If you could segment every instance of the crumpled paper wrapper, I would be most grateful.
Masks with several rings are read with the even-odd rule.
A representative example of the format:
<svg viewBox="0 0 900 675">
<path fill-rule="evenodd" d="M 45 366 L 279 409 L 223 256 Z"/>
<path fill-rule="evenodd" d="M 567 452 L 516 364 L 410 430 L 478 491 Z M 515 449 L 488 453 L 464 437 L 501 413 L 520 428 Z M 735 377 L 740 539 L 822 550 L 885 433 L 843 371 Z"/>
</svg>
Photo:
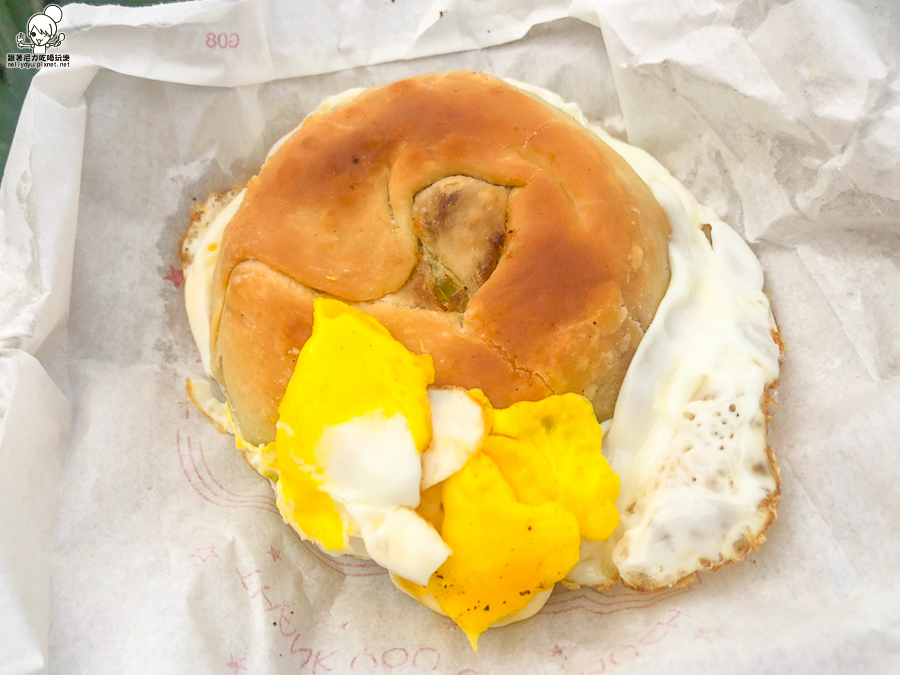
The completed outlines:
<svg viewBox="0 0 900 675">
<path fill-rule="evenodd" d="M 19 121 L 0 200 L 0 673 L 35 673 L 509 673 L 900 673 L 900 440 L 900 93 L 897 7 L 885 2 L 857 7 L 841 0 L 769 2 L 391 1 L 320 3 L 210 0 L 136 10 L 66 5 L 62 27 L 72 67 L 47 70 L 36 76 Z M 766 545 L 743 563 L 702 577 L 686 588 L 645 596 L 626 591 L 557 590 L 538 617 L 485 635 L 475 656 L 453 624 L 395 591 L 385 573 L 366 561 L 329 559 L 300 541 L 278 515 L 268 485 L 185 399 L 184 379 L 201 371 L 185 317 L 177 247 L 193 202 L 252 177 L 271 145 L 329 93 L 444 69 L 476 69 L 541 85 L 581 104 L 590 119 L 650 151 L 750 241 L 764 264 L 768 291 L 788 350 L 770 437 L 782 467 L 783 503 Z"/>
</svg>

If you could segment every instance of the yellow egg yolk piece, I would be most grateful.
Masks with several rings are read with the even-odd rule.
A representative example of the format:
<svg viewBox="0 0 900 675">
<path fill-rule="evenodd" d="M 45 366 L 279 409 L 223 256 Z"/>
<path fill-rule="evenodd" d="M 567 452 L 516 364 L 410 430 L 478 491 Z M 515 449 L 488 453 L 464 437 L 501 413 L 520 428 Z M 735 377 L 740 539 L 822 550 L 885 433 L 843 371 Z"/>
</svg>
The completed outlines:
<svg viewBox="0 0 900 675">
<path fill-rule="evenodd" d="M 476 652 L 478 638 L 492 623 L 524 608 L 536 594 L 552 588 L 578 562 L 579 546 L 578 525 L 573 515 L 554 502 L 532 507 L 521 503 L 493 460 L 482 451 L 472 456 L 463 469 L 442 482 L 443 519 L 441 533 L 453 553 L 431 578 L 425 592 L 432 593 L 440 606 L 465 632 Z"/>
<path fill-rule="evenodd" d="M 525 504 L 536 506 L 555 501 L 559 498 L 559 484 L 552 466 L 545 456 L 529 441 L 494 435 L 490 435 L 485 440 L 482 450 L 496 463 L 504 478 L 509 484 L 516 496 L 517 500 Z"/>
<path fill-rule="evenodd" d="M 576 565 L 581 539 L 600 540 L 607 538 L 619 523 L 614 504 L 619 490 L 618 478 L 601 455 L 602 432 L 589 400 L 569 393 L 533 403 L 525 402 L 490 412 L 490 433 L 462 470 L 430 489 L 419 510 L 431 520 L 453 552 L 424 587 L 399 580 L 403 588 L 418 598 L 430 596 L 465 631 L 474 649 L 479 635 L 497 621 L 524 610 L 535 596 L 551 588 Z M 434 490 L 441 488 L 439 504 Z"/>
<path fill-rule="evenodd" d="M 528 474 L 543 465 L 542 461 L 522 451 L 522 442 L 533 451 L 537 451 L 552 469 L 551 474 L 555 476 L 558 494 L 554 499 L 576 517 L 582 537 L 590 541 L 600 541 L 610 537 L 619 521 L 615 504 L 619 490 L 619 479 L 601 453 L 602 432 L 589 401 L 575 393 L 549 397 L 537 402 L 519 402 L 505 409 L 494 409 L 492 434 L 508 439 L 504 447 L 519 447 L 520 453 L 510 462 L 501 462 L 501 469 L 513 486 L 523 484 L 522 490 L 547 492 L 549 483 L 542 473 L 533 473 L 531 481 L 540 476 L 541 488 L 528 483 Z M 517 471 L 522 475 L 518 480 L 513 477 Z"/>
<path fill-rule="evenodd" d="M 400 414 L 405 420 L 419 454 L 429 445 L 431 429 L 427 387 L 434 379 L 432 357 L 413 354 L 395 340 L 377 320 L 344 303 L 329 299 L 317 299 L 313 306 L 314 318 L 312 334 L 299 352 L 294 372 L 278 410 L 273 468 L 279 476 L 276 486 L 279 508 L 286 519 L 306 536 L 332 551 L 339 551 L 347 546 L 346 510 L 324 491 L 322 463 L 316 455 L 317 445 L 325 430 L 377 411 L 388 419 Z"/>
<path fill-rule="evenodd" d="M 279 408 L 280 427 L 287 425 L 294 433 L 289 436 L 279 429 L 281 436 L 299 459 L 312 463 L 312 458 L 304 459 L 301 453 L 314 447 L 324 427 L 338 425 L 362 414 L 381 410 L 387 418 L 399 413 L 405 417 L 419 452 L 423 451 L 430 441 L 431 431 L 427 386 L 435 380 L 432 357 L 411 353 L 374 318 L 340 301 L 320 298 L 314 301 L 312 334 L 299 353 L 295 370 Z"/>
<path fill-rule="evenodd" d="M 317 542 L 329 551 L 339 551 L 346 547 L 346 528 L 337 506 L 330 496 L 319 489 L 321 484 L 311 474 L 279 455 L 274 464 L 279 476 L 276 486 L 277 506 L 287 521 L 303 535 Z"/>
</svg>

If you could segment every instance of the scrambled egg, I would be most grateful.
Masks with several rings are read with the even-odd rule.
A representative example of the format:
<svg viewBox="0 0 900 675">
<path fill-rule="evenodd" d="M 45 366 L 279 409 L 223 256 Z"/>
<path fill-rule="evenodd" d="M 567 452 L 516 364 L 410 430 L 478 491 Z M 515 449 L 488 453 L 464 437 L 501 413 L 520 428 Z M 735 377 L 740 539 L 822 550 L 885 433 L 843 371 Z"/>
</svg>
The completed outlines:
<svg viewBox="0 0 900 675">
<path fill-rule="evenodd" d="M 293 376 L 281 403 L 275 442 L 266 447 L 264 468 L 275 476 L 279 508 L 285 519 L 303 536 L 335 554 L 350 552 L 368 555 L 391 571 L 393 578 L 404 590 L 430 605 L 436 604 L 464 630 L 475 650 L 479 635 L 493 624 L 523 611 L 535 596 L 550 590 L 578 563 L 581 540 L 597 541 L 607 538 L 617 526 L 618 479 L 600 453 L 602 433 L 589 401 L 572 393 L 495 410 L 479 390 L 429 388 L 434 378 L 432 358 L 411 353 L 373 318 L 339 301 L 321 298 L 315 302 L 313 334 L 299 353 Z"/>
<path fill-rule="evenodd" d="M 315 301 L 313 333 L 299 353 L 295 370 L 280 406 L 272 468 L 278 475 L 276 486 L 279 510 L 295 529 L 330 552 L 350 552 L 349 535 L 360 535 L 369 556 L 393 571 L 422 578 L 422 571 L 409 566 L 422 563 L 415 551 L 405 551 L 402 561 L 397 559 L 410 544 L 395 540 L 411 527 L 420 541 L 417 549 L 430 548 L 430 557 L 442 562 L 450 552 L 423 518 L 397 509 L 418 507 L 422 465 L 421 454 L 431 442 L 431 426 L 427 388 L 434 378 L 432 358 L 413 354 L 396 341 L 375 319 L 339 301 L 322 299 Z"/>
<path fill-rule="evenodd" d="M 574 516 L 553 500 L 530 504 L 520 501 L 496 462 L 485 452 L 478 452 L 460 471 L 446 480 L 441 494 L 444 512 L 441 535 L 454 552 L 432 577 L 426 588 L 440 606 L 464 631 L 475 650 L 479 636 L 494 622 L 523 609 L 535 594 L 552 588 L 577 563 L 580 541 L 578 525 Z"/>
<path fill-rule="evenodd" d="M 345 422 L 361 414 L 381 410 L 388 416 L 400 414 L 406 418 L 419 452 L 424 451 L 431 439 L 431 430 L 427 388 L 434 380 L 434 368 L 431 356 L 413 354 L 394 339 L 376 319 L 339 301 L 321 298 L 315 301 L 313 332 L 299 353 L 293 374 L 279 409 L 278 446 L 300 452 L 312 452 L 324 428 Z M 294 433 L 288 436 L 284 425 L 290 425 Z M 309 455 L 302 458 L 312 464 Z"/>
<path fill-rule="evenodd" d="M 582 537 L 590 541 L 600 541 L 610 537 L 618 524 L 618 514 L 614 502 L 619 490 L 619 480 L 599 451 L 601 446 L 602 432 L 588 400 L 573 393 L 550 397 L 538 402 L 520 402 L 506 409 L 494 411 L 492 434 L 500 439 L 509 438 L 517 449 L 522 463 L 529 461 L 524 455 L 541 455 L 551 469 L 548 473 L 541 467 L 542 473 L 532 474 L 523 480 L 520 472 L 518 481 L 507 478 L 516 490 L 534 490 L 532 486 L 514 487 L 525 482 L 533 482 L 534 475 L 556 477 L 541 483 L 549 490 L 551 485 L 559 489 L 553 498 L 576 517 Z M 516 470 L 514 462 L 508 470 L 510 474 Z M 493 445 L 488 445 L 485 450 L 490 455 Z"/>
<path fill-rule="evenodd" d="M 569 394 L 493 410 L 491 430 L 480 449 L 461 470 L 441 483 L 442 517 L 439 526 L 442 537 L 454 552 L 423 588 L 405 587 L 416 596 L 429 595 L 464 630 L 476 651 L 478 636 L 492 624 L 525 609 L 534 596 L 555 586 L 578 561 L 581 538 L 594 541 L 608 538 L 619 522 L 614 504 L 619 488 L 618 479 L 600 453 L 601 431 L 589 402 L 581 396 Z"/>
</svg>

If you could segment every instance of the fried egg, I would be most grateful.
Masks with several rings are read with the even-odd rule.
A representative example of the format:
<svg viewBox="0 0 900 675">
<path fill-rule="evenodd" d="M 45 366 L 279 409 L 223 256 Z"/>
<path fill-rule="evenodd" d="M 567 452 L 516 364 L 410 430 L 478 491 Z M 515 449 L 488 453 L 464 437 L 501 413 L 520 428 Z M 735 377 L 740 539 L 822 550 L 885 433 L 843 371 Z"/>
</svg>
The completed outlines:
<svg viewBox="0 0 900 675">
<path fill-rule="evenodd" d="M 431 388 L 428 357 L 407 353 L 374 319 L 334 301 L 315 301 L 321 341 L 300 351 L 310 370 L 292 379 L 279 411 L 276 441 L 264 447 L 247 444 L 207 387 L 195 382 L 192 397 L 231 428 L 253 467 L 274 483 L 284 521 L 330 554 L 370 557 L 389 570 L 397 587 L 460 624 L 474 647 L 481 632 L 537 613 L 558 581 L 607 588 L 619 578 L 632 587 L 650 591 L 680 583 L 697 571 L 740 559 L 763 540 L 779 496 L 777 467 L 765 440 L 768 395 L 778 376 L 780 352 L 776 326 L 762 286 L 762 268 L 745 242 L 711 210 L 703 206 L 654 158 L 589 124 L 578 106 L 542 89 L 507 79 L 513 85 L 556 106 L 593 131 L 626 160 L 651 189 L 672 224 L 670 286 L 627 371 L 605 438 L 586 400 L 567 395 L 495 411 L 481 392 Z M 212 279 L 222 235 L 244 196 L 241 191 L 185 241 L 191 263 L 186 270 L 186 302 L 192 330 L 209 375 L 209 316 Z M 381 387 L 369 397 L 350 392 L 365 373 L 327 353 L 332 338 L 382 359 L 400 371 L 403 388 Z M 322 113 L 362 93 L 356 88 L 325 100 L 312 114 Z M 348 391 L 320 398 L 319 387 L 336 385 Z"/>
<path fill-rule="evenodd" d="M 567 577 L 574 583 L 604 587 L 619 577 L 629 586 L 642 590 L 656 590 L 680 583 L 699 571 L 742 559 L 765 540 L 765 531 L 774 519 L 780 493 L 777 464 L 766 443 L 767 406 L 779 373 L 781 348 L 769 302 L 763 291 L 763 268 L 745 241 L 710 209 L 699 204 L 679 181 L 646 152 L 610 137 L 602 128 L 589 125 L 579 107 L 549 92 L 513 82 L 563 110 L 590 129 L 621 155 L 647 184 L 668 216 L 672 231 L 669 249 L 671 276 L 669 287 L 633 358 L 619 393 L 604 450 L 623 485 L 618 504 L 623 524 L 613 538 L 601 544 L 584 542 L 579 563 Z"/>
</svg>

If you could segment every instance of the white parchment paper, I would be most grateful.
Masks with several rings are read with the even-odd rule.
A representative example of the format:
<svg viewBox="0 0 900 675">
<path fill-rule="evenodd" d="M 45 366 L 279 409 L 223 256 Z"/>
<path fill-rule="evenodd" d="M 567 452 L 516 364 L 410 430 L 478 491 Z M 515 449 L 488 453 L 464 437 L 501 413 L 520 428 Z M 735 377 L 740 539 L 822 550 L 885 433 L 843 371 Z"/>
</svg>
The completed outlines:
<svg viewBox="0 0 900 675">
<path fill-rule="evenodd" d="M 326 2 L 207 0 L 138 10 L 66 5 L 62 27 L 73 66 L 39 73 L 28 93 L 0 193 L 0 673 L 470 673 L 900 673 L 900 299 L 900 10 L 896 4 L 837 0 L 656 2 L 387 0 Z M 588 117 L 651 152 L 750 240 L 765 266 L 767 288 L 788 349 L 771 436 L 782 466 L 783 503 L 767 544 L 744 563 L 704 576 L 689 587 L 646 597 L 625 591 L 558 590 L 537 618 L 483 635 L 477 656 L 454 625 L 395 591 L 385 574 L 368 562 L 328 559 L 300 542 L 278 515 L 268 486 L 185 400 L 184 377 L 201 372 L 185 316 L 177 249 L 193 202 L 252 177 L 272 144 L 329 93 L 445 69 L 475 69 L 540 85 L 580 103 Z"/>
</svg>

